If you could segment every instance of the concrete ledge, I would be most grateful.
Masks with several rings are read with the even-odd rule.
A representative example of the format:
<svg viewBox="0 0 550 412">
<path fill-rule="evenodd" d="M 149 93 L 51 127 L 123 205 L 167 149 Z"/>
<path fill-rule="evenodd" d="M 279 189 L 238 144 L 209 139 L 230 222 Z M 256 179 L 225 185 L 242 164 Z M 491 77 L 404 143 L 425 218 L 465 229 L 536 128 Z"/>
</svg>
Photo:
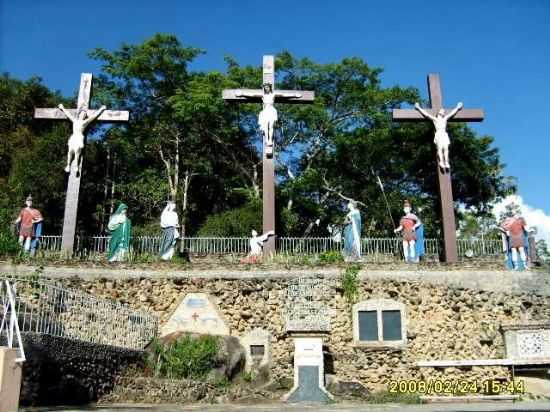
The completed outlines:
<svg viewBox="0 0 550 412">
<path fill-rule="evenodd" d="M 0 263 L 0 275 L 30 275 L 39 270 L 45 278 L 60 278 L 77 277 L 88 281 L 102 278 L 119 280 L 137 278 L 190 278 L 238 280 L 243 279 L 290 279 L 298 277 L 317 275 L 327 278 L 339 279 L 344 267 L 327 267 L 321 266 L 286 268 L 282 265 L 234 268 L 234 266 L 214 268 L 165 268 L 129 267 L 122 265 L 114 265 L 110 267 L 90 267 L 49 266 L 41 267 L 29 265 L 14 265 L 7 263 Z M 490 292 L 505 293 L 513 295 L 530 294 L 541 296 L 550 296 L 550 274 L 543 271 L 518 272 L 505 270 L 473 268 L 459 269 L 454 266 L 446 268 L 439 266 L 434 268 L 418 266 L 388 266 L 387 268 L 378 266 L 374 268 L 365 267 L 358 273 L 361 280 L 373 280 L 378 279 L 417 282 Z"/>
<path fill-rule="evenodd" d="M 518 395 L 476 395 L 472 396 L 421 396 L 420 398 L 423 403 L 469 403 L 492 402 L 512 402 L 519 399 L 521 397 Z"/>
<path fill-rule="evenodd" d="M 468 360 L 448 360 L 426 361 L 421 361 L 416 363 L 416 367 L 431 367 L 435 368 L 456 367 L 490 366 L 507 366 L 530 365 L 550 365 L 550 358 L 535 358 L 531 359 L 490 359 Z"/>
</svg>

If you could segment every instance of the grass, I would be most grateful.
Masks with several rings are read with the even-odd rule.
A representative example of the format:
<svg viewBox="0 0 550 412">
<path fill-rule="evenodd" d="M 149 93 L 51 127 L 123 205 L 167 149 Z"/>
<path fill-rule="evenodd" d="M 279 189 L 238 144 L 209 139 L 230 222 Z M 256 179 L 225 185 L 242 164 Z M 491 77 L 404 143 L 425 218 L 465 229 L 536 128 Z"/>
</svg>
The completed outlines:
<svg viewBox="0 0 550 412">
<path fill-rule="evenodd" d="M 422 402 L 419 394 L 415 393 L 395 393 L 387 391 L 381 391 L 379 392 L 375 392 L 368 396 L 367 402 L 371 404 L 393 403 L 408 404 L 421 404 Z"/>
</svg>

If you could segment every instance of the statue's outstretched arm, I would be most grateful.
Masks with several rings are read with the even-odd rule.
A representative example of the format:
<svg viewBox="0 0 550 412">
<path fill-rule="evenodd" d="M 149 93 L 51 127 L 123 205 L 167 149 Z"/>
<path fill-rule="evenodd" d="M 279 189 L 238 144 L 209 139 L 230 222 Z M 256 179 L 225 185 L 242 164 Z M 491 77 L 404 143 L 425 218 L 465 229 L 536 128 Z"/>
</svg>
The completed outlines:
<svg viewBox="0 0 550 412">
<path fill-rule="evenodd" d="M 447 120 L 451 118 L 456 115 L 458 111 L 462 109 L 463 105 L 462 101 L 461 103 L 460 101 L 455 108 L 447 115 L 445 117 L 446 121 Z"/>
<path fill-rule="evenodd" d="M 419 111 L 424 117 L 428 118 L 433 121 L 435 121 L 435 117 L 421 107 L 420 106 L 418 103 L 415 103 L 415 109 Z"/>
<path fill-rule="evenodd" d="M 66 116 L 67 118 L 73 122 L 75 121 L 75 119 L 71 114 L 69 111 L 64 108 L 63 104 L 59 104 L 58 107 Z"/>
<path fill-rule="evenodd" d="M 240 90 L 240 89 L 236 91 L 235 96 L 238 97 L 262 97 L 263 95 L 263 93 L 262 92 L 258 92 L 246 90 Z"/>
<path fill-rule="evenodd" d="M 302 96 L 302 94 L 298 93 L 286 92 L 276 91 L 275 94 L 276 96 L 286 98 L 301 98 Z"/>
<path fill-rule="evenodd" d="M 260 236 L 260 240 L 262 243 L 268 240 L 269 237 L 275 235 L 275 232 L 273 231 L 269 231 L 264 234 Z"/>
<path fill-rule="evenodd" d="M 104 105 L 92 116 L 91 116 L 84 121 L 84 126 L 87 126 L 101 116 L 102 113 L 106 110 L 106 106 Z"/>
</svg>

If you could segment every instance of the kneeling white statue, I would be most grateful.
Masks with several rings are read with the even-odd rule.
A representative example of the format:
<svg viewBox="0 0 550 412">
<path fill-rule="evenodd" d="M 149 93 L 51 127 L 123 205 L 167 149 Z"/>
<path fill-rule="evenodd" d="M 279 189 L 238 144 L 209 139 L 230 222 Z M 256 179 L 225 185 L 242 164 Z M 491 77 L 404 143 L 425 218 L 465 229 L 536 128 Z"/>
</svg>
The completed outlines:
<svg viewBox="0 0 550 412">
<path fill-rule="evenodd" d="M 275 236 L 275 231 L 269 231 L 266 233 L 259 236 L 255 230 L 252 230 L 252 236 L 249 241 L 250 251 L 246 258 L 242 259 L 240 263 L 256 263 L 260 260 L 263 255 L 263 248 L 264 244 L 270 236 Z"/>
</svg>

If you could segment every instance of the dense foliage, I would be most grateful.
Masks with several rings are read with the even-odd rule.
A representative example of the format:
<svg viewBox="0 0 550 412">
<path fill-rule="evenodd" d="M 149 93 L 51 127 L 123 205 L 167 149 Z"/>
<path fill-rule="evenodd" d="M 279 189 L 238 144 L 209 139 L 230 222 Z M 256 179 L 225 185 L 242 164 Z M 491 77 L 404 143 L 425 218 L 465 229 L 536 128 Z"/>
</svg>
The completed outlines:
<svg viewBox="0 0 550 412">
<path fill-rule="evenodd" d="M 205 377 L 216 365 L 216 356 L 218 351 L 219 341 L 218 337 L 210 335 L 204 335 L 197 337 L 193 337 L 189 335 L 185 335 L 177 338 L 177 340 L 169 344 L 164 344 L 160 342 L 154 342 L 152 346 L 152 351 L 149 356 L 148 361 L 150 367 L 153 371 L 155 377 L 174 379 L 188 378 L 193 379 L 200 379 Z"/>
<path fill-rule="evenodd" d="M 149 232 L 158 221 L 165 199 L 176 199 L 184 234 L 247 235 L 253 227 L 260 231 L 261 168 L 259 132 L 256 126 L 259 104 L 228 104 L 220 97 L 224 88 L 259 88 L 262 79 L 261 67 L 242 66 L 228 57 L 226 73 L 190 70 L 190 66 L 204 51 L 182 44 L 175 36 L 158 34 L 139 45 L 124 44 L 114 52 L 96 48 L 89 55 L 101 63 L 102 71 L 95 76 L 92 107 L 124 108 L 131 111 L 130 123 L 111 127 L 98 126 L 89 134 L 86 148 L 79 211 L 79 232 L 104 233 L 107 220 L 119 200 L 127 203 L 135 228 Z M 277 156 L 277 214 L 279 235 L 327 235 L 327 224 L 341 222 L 347 197 L 363 203 L 364 235 L 391 235 L 394 221 L 400 216 L 403 198 L 409 198 L 426 224 L 427 236 L 437 236 L 439 229 L 435 160 L 432 124 L 398 124 L 391 120 L 391 109 L 419 100 L 420 93 L 414 88 L 382 87 L 380 78 L 382 71 L 359 58 L 347 58 L 337 63 L 321 64 L 282 52 L 276 56 L 277 88 L 315 90 L 316 98 L 313 105 L 278 105 L 279 121 L 275 136 Z M 27 194 L 31 193 L 46 219 L 45 232 L 53 234 L 61 231 L 66 181 L 63 165 L 70 128 L 69 122 L 32 119 L 34 107 L 54 107 L 61 102 L 70 107 L 75 106 L 75 96 L 67 98 L 48 90 L 37 77 L 23 82 L 6 74 L 0 77 L 0 204 L 3 230 L 9 230 L 9 220 L 14 219 Z M 513 180 L 502 175 L 503 167 L 491 136 L 479 136 L 464 124 L 451 124 L 450 128 L 454 194 L 457 204 L 474 208 L 480 216 L 488 213 L 486 204 L 515 190 Z M 376 177 L 381 177 L 389 202 L 390 216 Z"/>
</svg>

